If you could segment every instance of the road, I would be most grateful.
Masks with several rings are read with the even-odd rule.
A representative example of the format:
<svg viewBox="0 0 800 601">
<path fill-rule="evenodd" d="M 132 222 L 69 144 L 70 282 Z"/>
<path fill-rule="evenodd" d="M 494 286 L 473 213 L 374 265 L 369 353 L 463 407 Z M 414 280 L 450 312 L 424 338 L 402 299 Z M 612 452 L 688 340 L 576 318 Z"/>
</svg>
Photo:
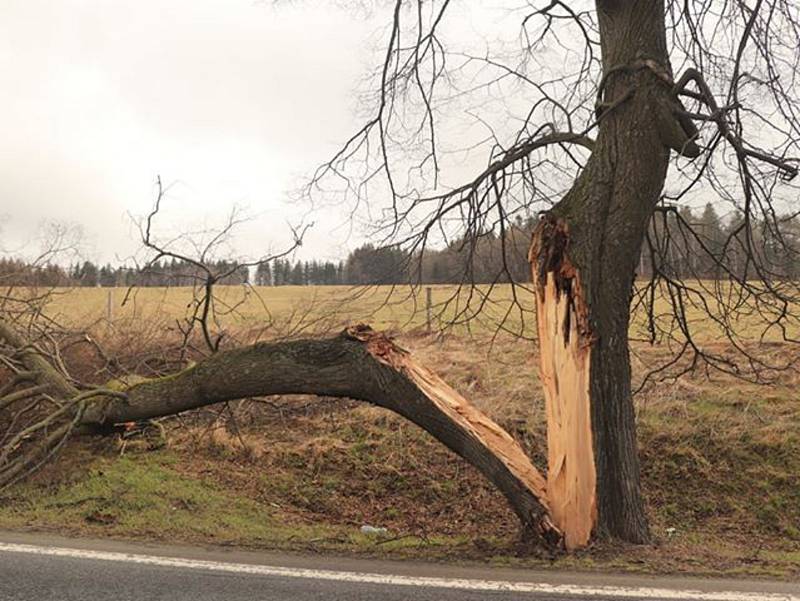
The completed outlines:
<svg viewBox="0 0 800 601">
<path fill-rule="evenodd" d="M 478 567 L 459 567 L 403 562 L 390 562 L 324 557 L 303 557 L 262 553 L 63 538 L 50 536 L 0 532 L 0 601 L 105 601 L 166 601 L 268 601 L 322 600 L 329 601 L 444 601 L 511 600 L 562 601 L 569 600 L 694 601 L 800 601 L 800 585 L 788 583 L 691 579 L 549 572 Z"/>
</svg>

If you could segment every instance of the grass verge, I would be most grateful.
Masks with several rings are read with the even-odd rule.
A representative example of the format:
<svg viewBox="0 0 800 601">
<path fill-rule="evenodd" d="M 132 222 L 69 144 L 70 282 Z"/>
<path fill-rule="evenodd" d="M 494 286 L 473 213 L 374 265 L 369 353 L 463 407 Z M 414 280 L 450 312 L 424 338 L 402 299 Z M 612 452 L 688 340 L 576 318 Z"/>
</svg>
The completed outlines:
<svg viewBox="0 0 800 601">
<path fill-rule="evenodd" d="M 796 381 L 767 389 L 697 376 L 651 390 L 637 398 L 644 489 L 655 542 L 642 548 L 615 544 L 598 544 L 573 556 L 552 558 L 519 545 L 515 518 L 500 495 L 475 472 L 416 427 L 384 411 L 346 401 L 294 397 L 244 402 L 195 415 L 192 420 L 166 422 L 166 438 L 155 428 L 125 439 L 79 440 L 34 479 L 9 491 L 0 506 L 0 528 L 55 531 L 68 534 L 389 557 L 596 570 L 742 575 L 791 578 L 800 575 L 800 417 Z M 441 342 L 406 340 L 418 355 L 514 434 L 538 464 L 544 461 L 543 409 L 530 346 L 519 342 L 501 343 L 487 362 L 482 345 L 454 338 Z M 364 524 L 388 529 L 384 537 L 361 533 Z"/>
</svg>

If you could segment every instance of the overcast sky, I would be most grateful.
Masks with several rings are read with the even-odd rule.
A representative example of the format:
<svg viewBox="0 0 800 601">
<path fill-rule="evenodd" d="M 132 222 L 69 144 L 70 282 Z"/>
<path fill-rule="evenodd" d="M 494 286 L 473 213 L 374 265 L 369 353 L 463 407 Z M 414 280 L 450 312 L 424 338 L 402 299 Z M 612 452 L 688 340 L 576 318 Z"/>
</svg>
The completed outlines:
<svg viewBox="0 0 800 601">
<path fill-rule="evenodd" d="M 328 0 L 0 0 L 0 112 L 4 124 L 0 146 L 0 252 L 32 256 L 38 249 L 37 236 L 48 222 L 83 227 L 82 257 L 102 262 L 125 260 L 141 248 L 135 222 L 153 207 L 157 174 L 170 188 L 157 228 L 162 240 L 181 232 L 219 228 L 235 206 L 254 218 L 236 232 L 233 245 L 221 252 L 252 259 L 285 248 L 291 241 L 289 225 L 315 222 L 296 258 L 340 259 L 365 239 L 362 227 L 374 220 L 361 206 L 355 230 L 348 227 L 348 210 L 309 211 L 310 206 L 291 197 L 309 175 L 361 126 L 356 98 L 371 70 L 382 61 L 391 2 Z M 508 88 L 480 85 L 500 74 L 480 65 L 462 72 L 464 89 L 476 90 L 469 106 L 459 94 L 437 118 L 437 149 L 451 152 L 442 176 L 445 186 L 460 183 L 486 161 L 487 132 L 500 133 L 499 139 L 511 143 L 529 116 L 531 89 L 509 94 Z M 448 50 L 468 47 L 480 57 L 492 43 L 500 56 L 518 53 L 521 19 L 528 3 L 482 1 L 449 7 Z M 555 92 L 571 60 L 581 62 L 583 54 L 558 45 L 554 53 L 540 48 L 524 62 L 541 80 L 554 79 Z M 550 173 L 538 182 L 556 199 L 561 194 Z M 336 5 L 371 5 L 369 16 Z M 708 201 L 702 187 L 694 195 L 697 207 Z M 536 123 L 554 119 L 549 114 L 532 119 Z"/>
<path fill-rule="evenodd" d="M 366 19 L 352 12 L 298 1 L 276 8 L 273 3 L 250 0 L 171 0 L 167 2 L 88 0 L 4 0 L 0 12 L 0 113 L 4 121 L 0 161 L 0 247 L 6 251 L 33 251 L 38 230 L 48 220 L 83 226 L 85 255 L 94 260 L 114 262 L 136 251 L 138 235 L 129 215 L 142 216 L 152 207 L 156 175 L 172 183 L 164 221 L 188 229 L 220 223 L 235 204 L 257 218 L 237 234 L 236 251 L 256 256 L 289 240 L 287 222 L 298 223 L 308 207 L 289 204 L 288 195 L 313 168 L 351 134 L 357 123 L 354 91 L 374 60 L 373 50 L 381 15 Z M 340 257 L 359 240 L 339 226 L 343 218 L 330 213 L 309 216 L 316 223 L 300 256 Z"/>
</svg>

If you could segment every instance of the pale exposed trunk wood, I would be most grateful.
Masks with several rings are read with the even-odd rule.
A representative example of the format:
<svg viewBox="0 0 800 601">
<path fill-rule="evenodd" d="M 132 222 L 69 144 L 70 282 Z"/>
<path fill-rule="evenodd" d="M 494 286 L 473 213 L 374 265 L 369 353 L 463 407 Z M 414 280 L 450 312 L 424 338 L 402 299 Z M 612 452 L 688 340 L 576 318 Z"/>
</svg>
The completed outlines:
<svg viewBox="0 0 800 601">
<path fill-rule="evenodd" d="M 234 399 L 281 394 L 306 394 L 362 400 L 393 411 L 415 423 L 475 467 L 502 492 L 521 521 L 526 536 L 539 538 L 552 548 L 562 547 L 562 533 L 551 520 L 544 479 L 517 442 L 504 430 L 431 371 L 414 360 L 412 356 L 385 336 L 365 326 L 355 326 L 335 338 L 266 343 L 220 352 L 175 375 L 136 384 L 126 390 L 127 399 L 108 399 L 89 407 L 82 421 L 84 428 L 104 429 L 119 423 L 158 417 Z"/>
<path fill-rule="evenodd" d="M 517 442 L 500 426 L 461 395 L 436 374 L 413 359 L 410 354 L 393 343 L 382 335 L 369 331 L 364 339 L 368 350 L 377 360 L 390 366 L 409 378 L 431 402 L 456 424 L 468 432 L 501 459 L 503 463 L 514 476 L 519 479 L 542 504 L 548 510 L 546 481 Z"/>
<path fill-rule="evenodd" d="M 537 299 L 537 322 L 540 353 L 539 371 L 546 402 L 548 454 L 547 495 L 553 520 L 563 533 L 566 549 L 571 550 L 584 546 L 589 542 L 597 521 L 596 478 L 591 421 L 590 388 L 590 364 L 592 338 L 588 328 L 586 311 L 578 273 L 563 255 L 553 256 L 553 236 L 568 239 L 564 224 L 553 224 L 554 231 L 548 230 L 546 225 L 538 229 L 532 244 L 530 256 Z M 555 253 L 561 253 L 557 242 Z"/>
</svg>

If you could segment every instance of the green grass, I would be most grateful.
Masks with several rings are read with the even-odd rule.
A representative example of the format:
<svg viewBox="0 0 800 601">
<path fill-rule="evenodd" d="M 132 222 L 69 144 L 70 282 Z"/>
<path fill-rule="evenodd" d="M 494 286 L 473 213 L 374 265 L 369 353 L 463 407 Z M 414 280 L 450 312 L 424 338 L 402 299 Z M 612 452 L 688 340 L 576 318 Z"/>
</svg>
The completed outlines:
<svg viewBox="0 0 800 601">
<path fill-rule="evenodd" d="M 314 544 L 320 548 L 332 547 L 341 550 L 376 549 L 379 544 L 381 552 L 401 552 L 420 545 L 416 537 L 400 537 L 396 540 L 361 533 L 360 529 L 347 526 L 300 522 L 282 511 L 277 503 L 260 502 L 210 480 L 185 475 L 177 467 L 186 458 L 167 449 L 117 458 L 102 454 L 78 466 L 69 481 L 45 488 L 34 482 L 17 487 L 0 508 L 0 529 L 53 529 L 77 535 L 122 537 L 137 539 L 194 542 L 252 547 L 298 549 Z M 258 478 L 263 488 L 278 496 L 284 504 L 299 508 L 312 497 L 319 497 L 321 487 L 295 483 L 289 479 L 262 475 Z M 463 542 L 453 537 L 434 536 L 426 544 L 449 546 Z M 330 479 L 332 487 L 340 484 L 336 479 Z"/>
<path fill-rule="evenodd" d="M 707 384 L 708 391 L 684 404 L 666 403 L 658 410 L 646 413 L 639 424 L 645 490 L 659 500 L 652 505 L 657 522 L 666 528 L 670 525 L 688 531 L 731 529 L 761 539 L 773 539 L 800 546 L 800 406 L 793 390 L 785 390 L 785 396 L 774 394 L 768 402 L 758 398 L 760 388 L 742 385 L 738 393 L 714 394 L 714 389 Z M 754 400 L 747 403 L 739 402 L 750 397 Z"/>
<path fill-rule="evenodd" d="M 238 539 L 247 533 L 258 538 L 272 532 L 270 511 L 247 500 L 229 495 L 206 482 L 180 476 L 173 469 L 176 457 L 167 453 L 155 453 L 131 458 L 98 458 L 85 467 L 85 475 L 74 482 L 60 486 L 51 491 L 25 486 L 17 491 L 18 501 L 0 509 L 0 519 L 11 525 L 42 526 L 58 521 L 83 529 L 99 528 L 111 534 L 122 533 L 144 536 L 168 537 L 179 533 L 183 537 L 198 536 L 215 540 Z"/>
<path fill-rule="evenodd" d="M 175 469 L 180 457 L 169 451 L 158 451 L 133 457 L 110 458 L 106 456 L 98 457 L 81 466 L 81 473 L 73 481 L 44 489 L 30 483 L 15 489 L 13 497 L 0 508 L 0 528 L 47 529 L 57 527 L 71 533 L 162 540 L 200 541 L 207 543 L 281 547 L 291 542 L 324 538 L 341 539 L 343 528 L 335 526 L 288 524 L 275 507 L 255 501 L 209 481 L 183 475 Z"/>
</svg>

